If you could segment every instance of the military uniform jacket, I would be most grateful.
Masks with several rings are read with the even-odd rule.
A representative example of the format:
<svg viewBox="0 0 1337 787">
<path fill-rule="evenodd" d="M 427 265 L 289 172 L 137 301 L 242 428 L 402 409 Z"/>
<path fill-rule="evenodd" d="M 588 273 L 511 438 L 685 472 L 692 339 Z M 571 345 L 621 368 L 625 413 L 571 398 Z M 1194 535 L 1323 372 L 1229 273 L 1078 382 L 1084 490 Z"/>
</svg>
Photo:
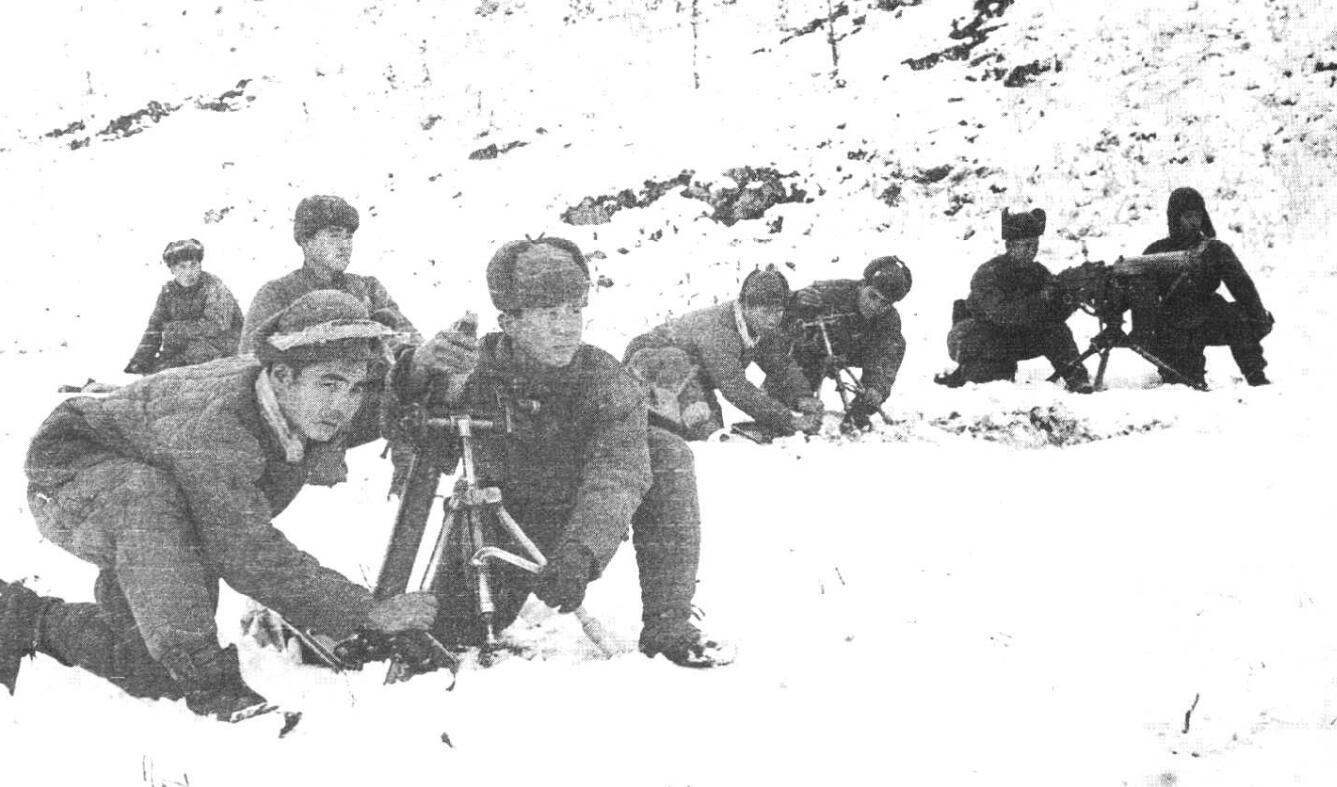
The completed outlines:
<svg viewBox="0 0 1337 787">
<path fill-rule="evenodd" d="M 816 297 L 821 305 L 814 307 L 796 307 L 793 335 L 795 340 L 794 356 L 825 357 L 826 349 L 818 327 L 804 327 L 800 323 L 827 317 L 827 332 L 834 354 L 862 367 L 861 385 L 875 389 L 885 396 L 889 394 L 904 357 L 906 346 L 899 313 L 894 306 L 887 313 L 871 319 L 861 316 L 858 306 L 859 294 L 864 282 L 859 280 L 828 280 L 815 282 L 801 291 Z"/>
<path fill-rule="evenodd" d="M 628 358 L 638 349 L 656 346 L 676 346 L 686 351 L 700 370 L 702 387 L 708 393 L 718 390 L 730 403 L 766 427 L 793 431 L 793 416 L 790 408 L 801 398 L 813 395 L 790 352 L 790 337 L 779 332 L 762 336 L 755 345 L 748 346 L 741 335 L 734 310 L 734 301 L 727 302 L 690 312 L 674 319 L 632 342 L 627 351 Z M 763 391 L 746 378 L 746 368 L 754 362 L 767 374 L 767 391 Z"/>
<path fill-rule="evenodd" d="M 415 344 L 421 343 L 421 337 L 414 326 L 403 314 L 384 286 L 375 277 L 344 273 L 327 278 L 306 266 L 263 285 L 256 295 L 247 313 L 241 337 L 240 352 L 254 353 L 257 329 L 266 319 L 285 308 L 303 295 L 316 290 L 335 289 L 353 296 L 364 304 L 373 318 L 384 319 L 397 331 L 409 334 L 408 343 Z"/>
<path fill-rule="evenodd" d="M 371 603 L 371 593 L 331 570 L 290 542 L 270 521 L 292 501 L 305 482 L 306 463 L 290 465 L 256 401 L 255 384 L 261 368 L 251 357 L 237 357 L 160 373 L 128 386 L 104 398 L 74 397 L 59 405 L 39 428 L 29 448 L 25 466 L 31 489 L 51 497 L 82 468 L 110 458 L 129 458 L 157 468 L 174 481 L 189 508 L 206 566 L 235 589 L 280 613 L 293 624 L 339 637 L 350 636 L 365 619 Z M 373 417 L 350 427 L 349 444 L 366 443 L 378 435 Z M 134 522 L 91 523 L 107 529 L 109 545 L 118 529 L 137 526 Z"/>
<path fill-rule="evenodd" d="M 1254 283 L 1229 245 L 1211 238 L 1190 270 L 1170 281 L 1158 282 L 1162 297 L 1160 309 L 1156 310 L 1158 316 L 1173 326 L 1182 328 L 1195 326 L 1204 319 L 1209 301 L 1220 297 L 1217 291 L 1222 283 L 1243 309 L 1248 319 L 1256 323 L 1270 322 Z M 1178 237 L 1166 237 L 1146 247 L 1145 254 L 1154 254 L 1192 249 L 1203 241 L 1200 237 L 1187 235 Z M 1135 312 L 1135 320 L 1143 317 L 1143 309 Z"/>
<path fill-rule="evenodd" d="M 174 280 L 166 283 L 160 291 L 146 329 L 131 362 L 151 371 L 199 363 L 235 355 L 242 328 L 242 315 L 240 307 L 230 291 L 219 278 L 208 272 L 202 272 L 199 280 L 193 287 L 183 287 Z"/>
<path fill-rule="evenodd" d="M 1043 265 L 1034 261 L 1018 266 L 1005 255 L 999 255 L 978 268 L 971 280 L 970 293 L 966 301 L 967 316 L 1003 328 L 1032 328 L 1057 321 L 1063 321 L 1067 317 L 1055 299 L 1051 300 L 1043 295 L 1045 289 L 1054 279 L 1054 275 Z"/>
<path fill-rule="evenodd" d="M 509 339 L 498 332 L 482 338 L 479 365 L 465 385 L 460 399 L 449 409 L 494 414 L 498 392 L 514 401 L 539 403 L 536 413 L 517 413 L 515 433 L 507 435 L 491 433 L 476 438 L 476 468 L 483 485 L 500 487 L 505 505 L 533 540 L 550 554 L 568 542 L 588 546 L 601 573 L 630 529 L 631 518 L 651 484 L 646 408 L 639 386 L 611 355 L 590 345 L 581 345 L 568 367 L 532 369 L 517 362 Z M 458 459 L 458 446 L 453 440 L 445 452 L 444 469 L 448 472 Z M 400 369 L 413 358 L 410 349 L 400 359 Z"/>
</svg>

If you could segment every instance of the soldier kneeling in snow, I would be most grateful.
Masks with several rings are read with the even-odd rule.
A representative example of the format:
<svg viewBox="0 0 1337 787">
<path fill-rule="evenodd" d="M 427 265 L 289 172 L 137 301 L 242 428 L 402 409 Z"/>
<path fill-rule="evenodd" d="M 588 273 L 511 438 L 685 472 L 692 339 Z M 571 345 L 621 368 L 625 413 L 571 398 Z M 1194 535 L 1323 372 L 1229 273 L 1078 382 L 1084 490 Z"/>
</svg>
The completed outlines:
<svg viewBox="0 0 1337 787">
<path fill-rule="evenodd" d="M 1065 323 L 1078 307 L 1056 285 L 1055 275 L 1035 260 L 1039 238 L 1045 231 L 1046 213 L 1038 208 L 1028 212 L 1011 213 L 1005 209 L 1002 214 L 1002 235 L 1007 252 L 986 262 L 973 275 L 967 300 L 955 302 L 952 327 L 947 340 L 950 357 L 960 365 L 951 373 L 935 377 L 935 382 L 951 387 L 1014 378 L 1018 362 L 1044 355 L 1062 375 L 1069 390 L 1086 393 L 1092 390 L 1087 369 L 1078 361 L 1079 353 L 1071 330 Z"/>
<path fill-rule="evenodd" d="M 909 269 L 898 257 L 878 257 L 868 264 L 861 280 L 828 280 L 816 282 L 795 292 L 789 317 L 794 327 L 793 355 L 813 390 L 818 392 L 832 360 L 862 369 L 859 393 L 850 404 L 847 416 L 852 427 L 866 428 L 889 394 L 904 358 L 906 342 L 901 329 L 901 320 L 895 304 L 905 297 L 913 283 Z"/>
<path fill-rule="evenodd" d="M 145 331 L 135 352 L 124 371 L 128 374 L 147 375 L 169 368 L 192 365 L 235 355 L 244 320 L 240 308 L 231 292 L 217 276 L 201 270 L 204 248 L 198 240 L 189 239 L 170 242 L 161 255 L 173 278 L 162 287 Z"/>
<path fill-rule="evenodd" d="M 1247 383 L 1252 386 L 1269 384 L 1261 340 L 1269 334 L 1275 321 L 1264 306 L 1253 281 L 1230 246 L 1217 239 L 1201 193 L 1186 187 L 1173 190 L 1167 204 L 1168 236 L 1149 245 L 1144 253 L 1149 254 L 1202 249 L 1190 269 L 1161 282 L 1158 306 L 1132 309 L 1134 335 L 1148 350 L 1196 384 L 1203 384 L 1205 376 L 1205 346 L 1227 345 Z M 1235 301 L 1230 303 L 1218 291 L 1223 282 Z M 1179 379 L 1162 371 L 1162 380 L 1175 383 Z"/>
<path fill-rule="evenodd" d="M 643 384 L 650 398 L 652 422 L 673 430 L 690 439 L 703 439 L 723 426 L 722 409 L 715 392 L 754 419 L 761 428 L 772 434 L 816 433 L 821 425 L 822 408 L 789 351 L 790 338 L 780 330 L 789 297 L 789 286 L 782 273 L 770 268 L 751 272 L 743 282 L 738 299 L 683 314 L 632 340 L 624 352 L 624 362 Z M 767 375 L 762 389 L 747 380 L 746 370 L 754 361 Z"/>
<path fill-rule="evenodd" d="M 434 387 L 424 375 L 398 373 L 403 366 L 450 369 L 444 396 L 447 410 L 473 411 L 495 409 L 498 395 L 538 406 L 519 416 L 512 434 L 475 434 L 475 461 L 480 484 L 501 489 L 507 510 L 550 562 L 537 576 L 504 563 L 493 574 L 494 630 L 501 630 L 513 622 L 530 593 L 566 614 L 582 605 L 588 583 L 600 577 L 630 528 L 640 575 L 643 615 L 639 649 L 648 656 L 661 655 L 682 666 L 709 667 L 731 661 L 729 646 L 705 637 L 691 621 L 700 543 L 700 519 L 692 451 L 683 440 L 661 429 L 647 426 L 647 410 L 637 384 L 611 355 L 581 341 L 590 284 L 586 261 L 576 245 L 560 238 L 543 238 L 505 243 L 487 266 L 487 280 L 502 331 L 476 340 L 457 330 L 441 332 L 426 344 L 401 356 L 394 378 L 400 401 L 422 401 Z M 436 586 L 442 604 L 437 633 L 444 643 L 460 646 L 481 645 L 486 634 L 458 550 L 449 549 Z M 442 466 L 452 466 L 457 459 L 452 450 Z"/>
<path fill-rule="evenodd" d="M 101 569 L 94 589 L 95 603 L 74 603 L 38 595 L 21 584 L 0 582 L 0 680 L 13 691 L 21 656 L 37 651 L 104 677 L 136 697 L 183 699 L 194 712 L 230 721 L 264 708 L 264 699 L 242 681 L 235 647 L 220 648 L 215 622 L 218 579 L 283 615 L 291 624 L 341 640 L 363 629 L 387 633 L 430 626 L 437 606 L 431 594 L 406 594 L 375 603 L 369 591 L 329 569 L 288 541 L 270 521 L 294 499 L 306 481 L 311 448 L 342 434 L 352 446 L 379 437 L 377 393 L 388 363 L 381 337 L 388 332 L 357 300 L 340 292 L 319 291 L 301 297 L 260 330 L 256 357 L 236 357 L 151 376 L 102 399 L 77 397 L 62 403 L 39 428 L 26 457 L 29 504 L 44 537 Z"/>
</svg>

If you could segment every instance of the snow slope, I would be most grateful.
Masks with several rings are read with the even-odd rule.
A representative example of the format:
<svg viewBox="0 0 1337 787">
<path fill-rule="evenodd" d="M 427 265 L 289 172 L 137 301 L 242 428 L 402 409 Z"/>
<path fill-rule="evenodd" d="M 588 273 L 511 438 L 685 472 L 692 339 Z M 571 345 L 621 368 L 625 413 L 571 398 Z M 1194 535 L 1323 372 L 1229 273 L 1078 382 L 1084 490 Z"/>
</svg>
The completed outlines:
<svg viewBox="0 0 1337 787">
<path fill-rule="evenodd" d="M 1327 337 L 1334 293 L 1331 184 L 1337 147 L 1335 9 L 1303 0 L 1079 3 L 1019 0 L 983 23 L 989 34 L 965 59 L 914 71 L 901 62 L 961 44 L 947 35 L 977 15 L 966 0 L 850 2 L 835 23 L 837 63 L 825 30 L 794 34 L 829 11 L 825 1 L 703 2 L 694 35 L 689 3 L 491 1 L 447 10 L 428 3 L 227 1 L 209 8 L 131 1 L 103 7 L 64 0 L 26 6 L 1 34 L 0 202 L 11 261 L 0 274 L 9 302 L 0 368 L 12 383 L 0 432 L 0 500 L 11 501 L 13 526 L 0 530 L 0 575 L 72 599 L 90 599 L 93 570 L 40 539 L 25 508 L 21 464 L 26 441 L 66 381 L 117 380 L 165 274 L 157 256 L 168 239 L 194 236 L 241 301 L 301 259 L 290 235 L 291 209 L 305 193 L 341 193 L 362 211 L 353 270 L 377 273 L 420 327 L 432 331 L 472 308 L 489 320 L 482 269 L 497 243 L 524 234 L 563 234 L 597 256 L 587 339 L 612 351 L 665 316 L 729 297 L 755 265 L 788 265 L 792 283 L 857 274 L 869 257 L 896 252 L 914 268 L 915 289 L 901 306 L 910 350 L 889 409 L 896 422 L 862 438 L 696 446 L 706 533 L 699 600 L 709 628 L 739 643 L 738 663 L 699 674 L 628 653 L 602 661 L 565 617 L 542 618 L 513 632 L 538 656 L 465 671 L 450 694 L 433 676 L 385 689 L 376 671 L 341 677 L 292 666 L 246 646 L 246 673 L 267 696 L 307 712 L 297 732 L 280 742 L 265 722 L 228 728 L 193 718 L 181 705 L 141 702 L 43 657 L 25 665 L 17 696 L 0 698 L 0 771 L 6 784 L 394 783 L 414 778 L 638 784 L 830 783 L 999 784 L 1331 784 L 1336 777 L 1337 661 L 1326 483 L 1334 377 Z M 997 251 L 997 213 L 1003 206 L 1044 205 L 1051 218 L 1039 258 L 1053 269 L 1137 251 L 1164 232 L 1164 198 L 1178 184 L 1202 190 L 1219 233 L 1238 251 L 1279 323 L 1266 345 L 1273 387 L 1245 388 L 1224 347 L 1208 351 L 1209 393 L 1153 387 L 1150 366 L 1116 352 L 1107 393 L 1075 398 L 1044 382 L 1045 362 L 1024 363 L 1018 382 L 945 391 L 929 379 L 948 365 L 943 337 L 973 269 Z M 352 454 L 353 484 L 306 491 L 278 522 L 293 539 L 351 577 L 374 577 L 391 514 L 385 465 L 370 446 Z M 680 188 L 598 225 L 565 225 L 560 215 L 583 200 L 678 176 L 718 187 L 737 166 L 773 167 L 810 197 L 726 227 Z M 632 652 L 639 627 L 634 562 L 626 552 L 591 590 L 588 606 Z M 228 594 L 219 621 L 232 638 L 243 600 Z M 1020 88 L 1003 85 L 1014 68 L 1046 69 Z M 1096 327 L 1081 314 L 1071 322 L 1080 340 Z M 521 143 L 487 160 L 469 154 Z"/>
</svg>

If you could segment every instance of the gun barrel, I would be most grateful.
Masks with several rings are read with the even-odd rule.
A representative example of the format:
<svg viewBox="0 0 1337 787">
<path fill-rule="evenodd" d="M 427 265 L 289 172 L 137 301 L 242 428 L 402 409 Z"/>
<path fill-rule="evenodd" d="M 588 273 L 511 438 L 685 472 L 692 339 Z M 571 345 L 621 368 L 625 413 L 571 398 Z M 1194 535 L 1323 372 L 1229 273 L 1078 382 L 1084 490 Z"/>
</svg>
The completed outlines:
<svg viewBox="0 0 1337 787">
<path fill-rule="evenodd" d="M 1199 249 L 1190 249 L 1181 251 L 1121 257 L 1110 266 L 1112 272 L 1117 275 L 1142 275 L 1164 273 L 1175 274 L 1183 272 L 1199 257 Z"/>
</svg>

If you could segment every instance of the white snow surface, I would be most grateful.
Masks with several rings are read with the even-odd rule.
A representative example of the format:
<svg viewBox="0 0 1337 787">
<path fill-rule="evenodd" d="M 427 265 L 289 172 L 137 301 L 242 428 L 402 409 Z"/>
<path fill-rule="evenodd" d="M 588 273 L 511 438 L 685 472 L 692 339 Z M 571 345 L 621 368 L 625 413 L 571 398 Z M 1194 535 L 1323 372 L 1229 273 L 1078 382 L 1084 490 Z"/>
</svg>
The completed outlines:
<svg viewBox="0 0 1337 787">
<path fill-rule="evenodd" d="M 913 267 L 915 288 L 901 306 L 910 350 L 888 408 L 895 422 L 859 438 L 787 439 L 772 445 L 695 444 L 705 534 L 698 600 L 709 630 L 738 644 L 736 664 L 704 673 L 641 657 L 635 564 L 627 544 L 587 600 L 626 651 L 603 660 L 569 617 L 535 615 L 509 632 L 536 656 L 463 670 L 451 693 L 440 675 L 385 688 L 380 669 L 335 676 L 241 642 L 246 676 L 269 698 L 306 715 L 282 741 L 272 716 L 231 727 L 193 717 L 181 703 L 141 701 L 43 656 L 24 663 L 16 696 L 0 695 L 0 784 L 23 785 L 563 784 L 1269 785 L 1337 783 L 1337 598 L 1328 492 L 1333 438 L 1334 164 L 1337 8 L 1314 0 L 1016 1 L 973 55 L 1062 66 L 1017 89 L 980 77 L 997 62 L 952 61 L 914 72 L 900 62 L 951 46 L 952 21 L 973 16 L 968 0 L 929 0 L 889 10 L 858 0 L 836 21 L 838 69 L 824 30 L 780 42 L 829 7 L 814 0 L 376 2 L 221 0 L 206 4 L 48 0 L 16 7 L 0 35 L 0 200 L 8 257 L 0 374 L 9 381 L 0 431 L 0 500 L 7 501 L 11 526 L 0 529 L 0 576 L 73 600 L 90 600 L 94 569 L 41 539 L 25 506 L 22 455 L 62 382 L 118 381 L 166 273 L 158 254 L 169 239 L 199 237 L 206 262 L 246 304 L 261 283 L 299 265 L 290 213 L 304 194 L 341 193 L 362 212 L 351 271 L 377 274 L 421 329 L 439 330 L 468 308 L 489 315 L 483 267 L 500 241 L 541 232 L 571 238 L 596 257 L 586 340 L 612 351 L 668 315 L 731 297 L 747 270 L 774 262 L 796 283 L 857 275 L 868 258 L 895 252 Z M 953 298 L 964 297 L 972 270 L 996 252 L 1000 208 L 1043 205 L 1051 217 L 1039 258 L 1052 269 L 1135 252 L 1165 233 L 1164 198 L 1179 184 L 1202 191 L 1219 234 L 1237 250 L 1279 323 L 1265 344 L 1274 386 L 1246 388 L 1225 348 L 1208 350 L 1209 393 L 1153 385 L 1154 371 L 1126 350 L 1113 354 L 1107 392 L 1080 398 L 1048 383 L 1044 360 L 1024 363 L 1017 381 L 946 391 L 929 378 L 949 365 L 944 342 Z M 298 544 L 357 580 L 374 578 L 393 514 L 378 445 L 351 452 L 351 484 L 306 490 L 276 522 Z M 567 207 L 686 170 L 717 186 L 742 165 L 791 171 L 810 199 L 725 228 L 679 191 L 595 227 L 562 224 Z M 179 108 L 125 139 L 97 133 L 153 101 Z M 244 600 L 225 590 L 219 628 L 235 641 Z M 199 107 L 249 79 L 232 112 Z M 527 142 L 490 160 L 469 160 L 471 150 Z M 952 174 L 927 186 L 907 178 L 942 165 Z M 1071 323 L 1081 342 L 1097 328 L 1081 313 Z M 895 207 L 877 199 L 893 183 L 904 189 Z"/>
</svg>

